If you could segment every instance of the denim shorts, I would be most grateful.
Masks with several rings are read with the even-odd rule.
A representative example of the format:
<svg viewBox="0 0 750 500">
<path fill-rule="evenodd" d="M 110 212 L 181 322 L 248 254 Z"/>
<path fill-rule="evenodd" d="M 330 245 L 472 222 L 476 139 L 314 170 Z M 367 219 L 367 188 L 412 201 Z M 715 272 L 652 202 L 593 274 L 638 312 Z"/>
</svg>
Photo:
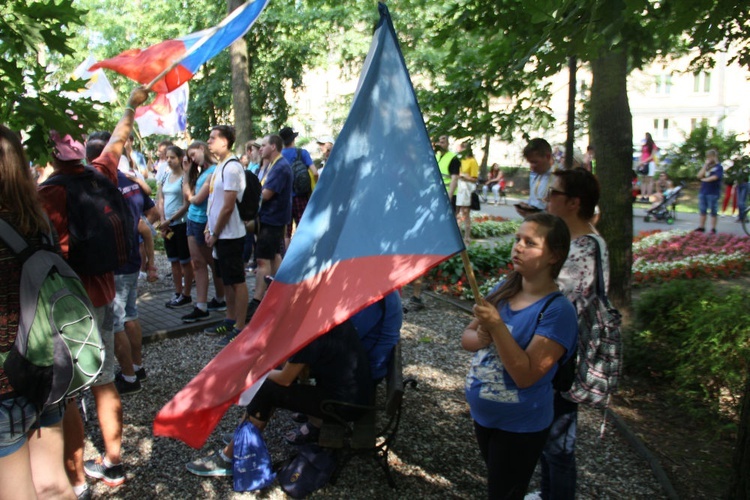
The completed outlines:
<svg viewBox="0 0 750 500">
<path fill-rule="evenodd" d="M 207 223 L 205 222 L 202 223 L 193 221 L 189 219 L 187 221 L 187 234 L 188 238 L 192 236 L 196 241 L 199 246 L 206 246 L 205 239 L 205 230 Z"/>
<path fill-rule="evenodd" d="M 716 217 L 718 214 L 718 203 L 719 195 L 699 194 L 699 211 L 700 215 L 706 215 L 710 209 L 711 216 Z"/>
<path fill-rule="evenodd" d="M 105 356 L 102 370 L 96 380 L 92 385 L 95 386 L 102 386 L 113 382 L 115 377 L 114 369 L 115 357 L 114 334 L 113 325 L 114 321 L 113 314 L 113 304 L 108 304 L 104 306 L 94 307 L 93 311 L 100 331 L 105 350 Z"/>
<path fill-rule="evenodd" d="M 115 287 L 116 295 L 113 303 L 114 323 L 113 332 L 120 332 L 124 331 L 125 322 L 132 321 L 138 319 L 138 313 L 136 304 L 137 296 L 137 284 L 139 272 L 129 274 L 115 275 Z"/>
<path fill-rule="evenodd" d="M 51 426 L 61 421 L 64 413 L 64 403 L 46 408 L 41 414 L 37 415 L 35 407 L 23 396 L 8 399 L 0 400 L 0 458 L 8 456 L 19 450 L 25 443 L 27 439 L 27 433 L 31 430 Z"/>
</svg>

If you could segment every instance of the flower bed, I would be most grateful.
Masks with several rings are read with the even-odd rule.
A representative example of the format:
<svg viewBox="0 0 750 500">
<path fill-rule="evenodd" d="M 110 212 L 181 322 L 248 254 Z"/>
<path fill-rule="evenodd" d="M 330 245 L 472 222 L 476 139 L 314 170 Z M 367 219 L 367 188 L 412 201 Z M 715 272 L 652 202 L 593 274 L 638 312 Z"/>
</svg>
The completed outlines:
<svg viewBox="0 0 750 500">
<path fill-rule="evenodd" d="M 747 257 L 750 253 L 750 238 L 726 234 L 713 235 L 704 233 L 677 231 L 669 231 L 647 235 L 633 244 L 633 286 L 669 281 L 680 278 L 723 278 L 736 276 L 750 270 L 750 261 Z"/>
<path fill-rule="evenodd" d="M 664 232 L 658 230 L 640 234 L 633 239 L 633 287 L 685 278 L 727 278 L 750 272 L 750 238 L 726 234 L 715 235 L 677 230 Z M 471 245 L 468 251 L 482 295 L 487 294 L 511 268 L 510 257 L 512 242 L 508 241 L 490 247 L 482 245 Z M 456 256 L 432 270 L 428 275 L 431 288 L 436 291 L 473 301 L 473 295 L 464 272 L 461 257 Z M 499 222 L 489 220 L 486 224 Z"/>
</svg>

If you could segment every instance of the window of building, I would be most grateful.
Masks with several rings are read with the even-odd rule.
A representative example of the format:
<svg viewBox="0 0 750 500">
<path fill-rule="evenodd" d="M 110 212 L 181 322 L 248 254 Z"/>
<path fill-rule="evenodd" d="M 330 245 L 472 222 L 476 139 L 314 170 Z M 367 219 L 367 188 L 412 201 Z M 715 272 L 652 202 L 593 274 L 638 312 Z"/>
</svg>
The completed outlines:
<svg viewBox="0 0 750 500">
<path fill-rule="evenodd" d="M 711 90 L 711 72 L 699 72 L 694 74 L 694 93 L 709 93 Z"/>
<path fill-rule="evenodd" d="M 671 74 L 663 74 L 659 75 L 656 75 L 654 84 L 655 86 L 655 94 L 670 94 L 672 85 L 672 78 Z"/>
<path fill-rule="evenodd" d="M 655 118 L 653 121 L 653 137 L 658 138 L 665 139 L 669 139 L 669 119 L 665 118 Z"/>
<path fill-rule="evenodd" d="M 699 126 L 707 126 L 708 124 L 708 119 L 706 118 L 692 118 L 691 121 L 691 129 L 690 127 L 691 132 L 694 130 Z"/>
</svg>

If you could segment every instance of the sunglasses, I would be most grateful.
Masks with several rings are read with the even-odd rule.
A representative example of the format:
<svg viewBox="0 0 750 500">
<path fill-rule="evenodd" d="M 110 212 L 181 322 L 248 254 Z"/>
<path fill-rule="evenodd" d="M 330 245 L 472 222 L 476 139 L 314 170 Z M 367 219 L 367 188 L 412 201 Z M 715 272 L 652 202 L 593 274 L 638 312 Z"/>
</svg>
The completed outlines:
<svg viewBox="0 0 750 500">
<path fill-rule="evenodd" d="M 549 199 L 553 196 L 551 195 L 557 194 L 565 196 L 569 196 L 566 192 L 552 187 L 548 187 L 545 199 Z"/>
</svg>

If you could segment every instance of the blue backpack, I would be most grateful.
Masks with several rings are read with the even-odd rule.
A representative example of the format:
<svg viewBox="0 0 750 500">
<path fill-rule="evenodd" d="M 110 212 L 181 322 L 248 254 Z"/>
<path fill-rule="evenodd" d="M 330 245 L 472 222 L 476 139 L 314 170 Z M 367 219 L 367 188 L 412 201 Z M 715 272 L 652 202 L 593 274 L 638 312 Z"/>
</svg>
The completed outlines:
<svg viewBox="0 0 750 500">
<path fill-rule="evenodd" d="M 253 424 L 246 420 L 236 429 L 234 436 L 233 481 L 234 491 L 253 491 L 265 488 L 273 482 L 276 476 L 272 469 L 272 465 L 270 455 L 260 432 Z"/>
</svg>

